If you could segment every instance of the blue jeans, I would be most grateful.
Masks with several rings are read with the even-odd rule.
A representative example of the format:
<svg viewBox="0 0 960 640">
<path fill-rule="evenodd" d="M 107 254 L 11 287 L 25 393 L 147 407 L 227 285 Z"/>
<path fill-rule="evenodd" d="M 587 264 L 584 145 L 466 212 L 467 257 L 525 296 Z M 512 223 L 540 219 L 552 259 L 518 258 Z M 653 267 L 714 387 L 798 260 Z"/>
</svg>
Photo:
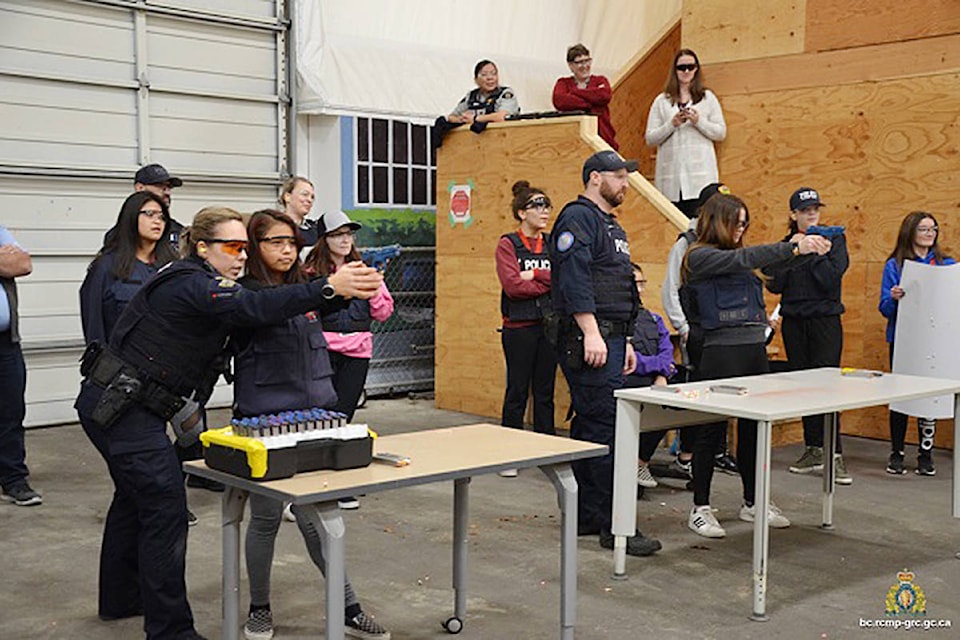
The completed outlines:
<svg viewBox="0 0 960 640">
<path fill-rule="evenodd" d="M 20 344 L 11 341 L 10 331 L 0 333 L 0 485 L 4 489 L 9 489 L 15 484 L 26 479 L 29 473 L 25 461 L 25 451 L 23 422 L 25 415 L 25 403 L 26 371 Z"/>
</svg>

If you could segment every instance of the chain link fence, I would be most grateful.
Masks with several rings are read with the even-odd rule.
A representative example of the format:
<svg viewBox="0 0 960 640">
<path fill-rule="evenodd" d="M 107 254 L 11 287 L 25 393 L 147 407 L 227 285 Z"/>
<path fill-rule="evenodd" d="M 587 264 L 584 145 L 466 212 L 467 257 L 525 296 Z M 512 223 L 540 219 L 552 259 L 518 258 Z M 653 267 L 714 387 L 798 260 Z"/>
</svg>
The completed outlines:
<svg viewBox="0 0 960 640">
<path fill-rule="evenodd" d="M 373 351 L 365 387 L 368 398 L 400 392 L 425 391 L 434 389 L 434 361 L 435 247 L 402 247 L 399 256 L 391 259 L 384 270 L 385 283 L 394 300 L 395 306 L 392 316 L 383 323 L 373 322 Z"/>
</svg>

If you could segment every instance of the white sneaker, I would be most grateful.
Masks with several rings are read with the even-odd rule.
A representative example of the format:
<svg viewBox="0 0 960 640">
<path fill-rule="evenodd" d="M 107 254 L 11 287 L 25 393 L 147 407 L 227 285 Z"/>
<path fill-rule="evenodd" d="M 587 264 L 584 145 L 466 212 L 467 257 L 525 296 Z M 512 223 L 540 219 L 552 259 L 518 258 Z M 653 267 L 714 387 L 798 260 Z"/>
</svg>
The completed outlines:
<svg viewBox="0 0 960 640">
<path fill-rule="evenodd" d="M 654 488 L 658 486 L 658 481 L 652 476 L 648 465 L 638 463 L 637 470 L 637 484 L 642 487 L 649 488 Z"/>
<path fill-rule="evenodd" d="M 292 511 L 292 503 L 285 503 L 283 511 L 283 519 L 290 522 L 296 522 L 296 517 Z"/>
<path fill-rule="evenodd" d="M 499 477 L 509 478 L 513 478 L 518 476 L 518 469 L 506 469 L 498 472 Z"/>
<path fill-rule="evenodd" d="M 769 504 L 767 521 L 770 528 L 786 528 L 790 526 L 790 521 L 783 515 L 781 510 L 771 501 Z M 754 522 L 755 518 L 755 507 L 744 504 L 741 508 L 739 514 L 739 519 L 748 522 Z"/>
<path fill-rule="evenodd" d="M 691 510 L 688 522 L 688 527 L 699 535 L 710 538 L 720 538 L 725 537 L 726 533 L 717 520 L 709 505 L 699 506 L 701 507 L 694 506 Z"/>
</svg>

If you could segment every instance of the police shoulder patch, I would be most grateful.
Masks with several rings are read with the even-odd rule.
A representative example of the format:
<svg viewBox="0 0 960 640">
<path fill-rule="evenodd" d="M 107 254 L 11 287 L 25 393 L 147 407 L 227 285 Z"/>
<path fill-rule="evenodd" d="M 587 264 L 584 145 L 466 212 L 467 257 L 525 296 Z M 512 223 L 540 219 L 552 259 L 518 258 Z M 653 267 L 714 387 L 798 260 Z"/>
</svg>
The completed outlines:
<svg viewBox="0 0 960 640">
<path fill-rule="evenodd" d="M 224 277 L 217 277 L 216 279 L 220 288 L 235 288 L 239 285 L 237 282 L 231 279 Z"/>
<path fill-rule="evenodd" d="M 572 232 L 568 231 L 564 231 L 559 236 L 557 240 L 557 251 L 564 252 L 568 250 L 573 246 L 575 238 Z"/>
<path fill-rule="evenodd" d="M 514 96 L 513 92 L 509 90 L 505 90 L 501 95 L 501 99 L 512 99 Z"/>
</svg>

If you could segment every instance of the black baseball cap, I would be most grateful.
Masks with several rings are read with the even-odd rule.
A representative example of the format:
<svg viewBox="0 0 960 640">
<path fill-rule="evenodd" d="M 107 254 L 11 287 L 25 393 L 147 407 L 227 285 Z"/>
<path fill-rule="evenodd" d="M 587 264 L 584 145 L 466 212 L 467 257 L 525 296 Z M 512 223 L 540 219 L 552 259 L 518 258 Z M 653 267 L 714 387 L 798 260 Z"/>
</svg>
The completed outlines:
<svg viewBox="0 0 960 640">
<path fill-rule="evenodd" d="M 714 195 L 718 193 L 726 195 L 732 195 L 731 190 L 723 183 L 716 182 L 714 183 L 710 183 L 701 190 L 698 198 L 697 211 Z"/>
<path fill-rule="evenodd" d="M 796 211 L 811 206 L 826 206 L 820 199 L 817 191 L 809 187 L 801 187 L 792 194 L 789 201 L 790 211 Z"/>
<path fill-rule="evenodd" d="M 584 185 L 589 181 L 589 177 L 591 172 L 617 171 L 621 169 L 625 169 L 629 172 L 637 171 L 639 164 L 637 160 L 623 160 L 615 151 L 609 150 L 596 152 L 586 160 L 583 166 L 582 176 Z"/>
<path fill-rule="evenodd" d="M 162 165 L 154 163 L 146 165 L 137 171 L 135 177 L 135 183 L 150 185 L 169 183 L 170 187 L 178 187 L 182 186 L 183 182 L 180 178 L 172 176 L 167 171 Z"/>
</svg>

